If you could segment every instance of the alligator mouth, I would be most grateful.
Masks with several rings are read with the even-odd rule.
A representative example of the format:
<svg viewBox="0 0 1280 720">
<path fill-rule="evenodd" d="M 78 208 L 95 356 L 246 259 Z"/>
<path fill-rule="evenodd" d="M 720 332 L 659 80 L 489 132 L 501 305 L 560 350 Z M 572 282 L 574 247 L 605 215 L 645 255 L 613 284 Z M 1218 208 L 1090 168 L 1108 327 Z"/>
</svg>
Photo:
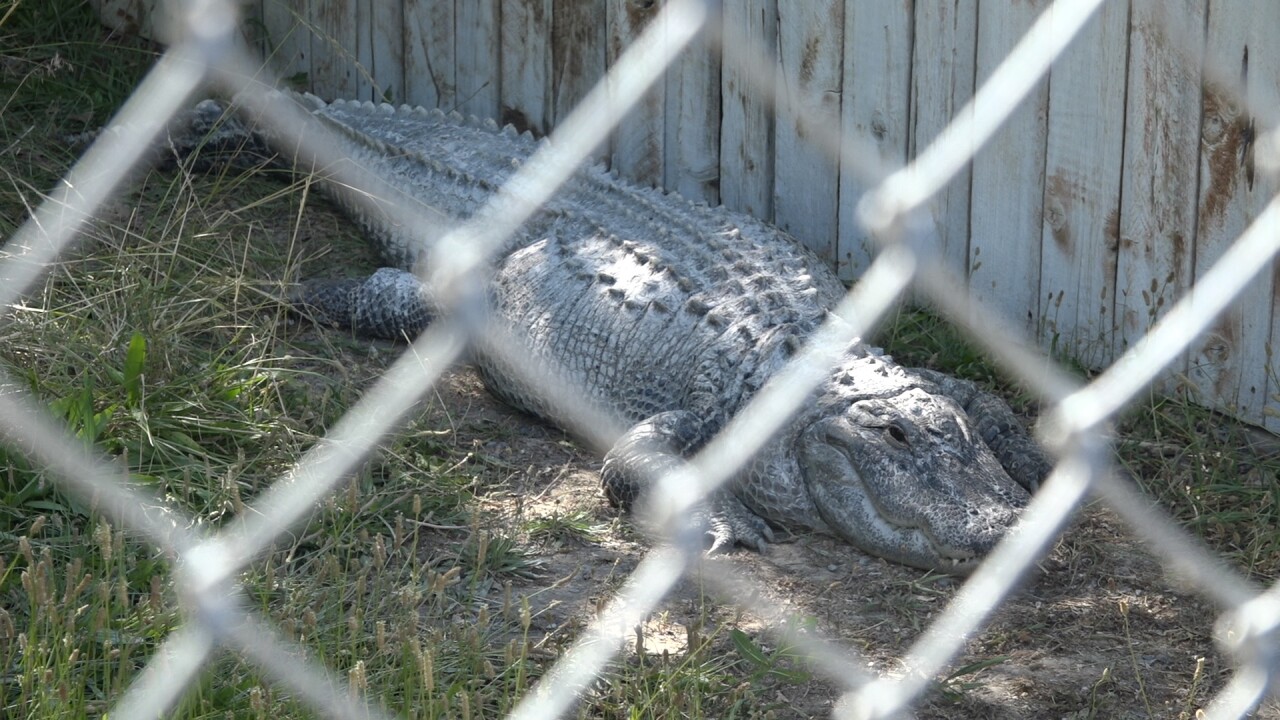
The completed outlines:
<svg viewBox="0 0 1280 720">
<path fill-rule="evenodd" d="M 899 544 L 904 548 L 927 548 L 928 552 L 919 560 L 903 558 L 904 562 L 914 566 L 941 571 L 953 574 L 967 574 L 978 566 L 983 557 L 977 553 L 959 550 L 937 540 L 926 528 L 919 525 L 898 522 L 892 519 L 875 501 L 874 496 L 870 493 L 865 493 L 866 501 L 873 508 L 880 520 L 893 535 L 910 537 L 914 540 L 905 540 Z"/>
<path fill-rule="evenodd" d="M 811 483 L 810 490 L 814 495 L 820 516 L 832 530 L 866 552 L 917 567 L 957 575 L 967 574 L 979 565 L 989 547 L 971 550 L 940 540 L 923 522 L 905 521 L 888 511 L 869 488 L 851 454 L 859 445 L 858 438 L 849 436 L 849 430 L 837 426 L 825 428 L 823 441 L 809 449 L 827 456 L 823 464 L 832 476 L 832 482 Z M 983 545 L 995 545 L 979 541 Z"/>
<path fill-rule="evenodd" d="M 829 512 L 825 502 L 818 501 L 819 512 L 828 526 L 856 546 L 869 553 L 916 567 L 952 574 L 967 574 L 977 567 L 982 558 L 979 553 L 963 550 L 939 541 L 925 528 L 920 525 L 895 520 L 879 505 L 861 482 L 861 478 L 854 472 L 862 491 L 854 502 L 861 501 L 862 509 L 859 515 L 866 520 L 851 527 L 848 519 L 839 517 L 841 511 Z M 854 466 L 850 463 L 848 468 L 853 471 Z"/>
</svg>

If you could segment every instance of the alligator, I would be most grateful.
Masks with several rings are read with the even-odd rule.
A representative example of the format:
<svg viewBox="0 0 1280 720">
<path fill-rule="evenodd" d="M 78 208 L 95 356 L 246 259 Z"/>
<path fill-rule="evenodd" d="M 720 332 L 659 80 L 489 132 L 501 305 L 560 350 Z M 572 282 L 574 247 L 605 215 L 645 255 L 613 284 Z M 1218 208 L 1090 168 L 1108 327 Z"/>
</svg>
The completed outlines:
<svg viewBox="0 0 1280 720">
<path fill-rule="evenodd" d="M 601 481 L 609 501 L 624 508 L 636 507 L 652 486 L 651 468 L 668 466 L 702 447 L 795 354 L 846 291 L 830 267 L 783 231 L 753 217 L 630 183 L 600 166 L 586 166 L 510 239 L 493 261 L 486 292 L 488 319 L 525 340 L 528 362 L 557 368 L 582 395 L 630 425 L 602 462 Z M 774 538 L 774 527 L 834 534 L 867 553 L 915 567 L 956 574 L 969 572 L 1008 531 L 1051 467 L 1006 402 L 967 381 L 924 369 L 907 369 L 873 346 L 855 339 L 794 418 L 703 506 L 699 515 L 711 553 L 740 544 L 763 551 Z M 487 121 L 413 108 L 292 95 L 312 116 L 333 130 L 344 154 L 392 188 L 379 202 L 421 202 L 454 224 L 473 217 L 539 144 L 532 136 Z M 360 225 L 388 264 L 367 278 L 303 283 L 294 299 L 315 319 L 374 337 L 401 338 L 420 332 L 437 312 L 432 293 L 421 283 L 422 235 L 355 200 L 349 186 L 319 175 L 319 185 Z M 551 397 L 478 347 L 471 358 L 491 393 L 512 406 L 567 429 L 571 427 Z M 224 136 L 289 155 L 289 137 L 274 137 L 265 124 L 222 120 L 224 105 L 206 100 L 188 117 L 194 136 L 217 125 Z"/>
</svg>

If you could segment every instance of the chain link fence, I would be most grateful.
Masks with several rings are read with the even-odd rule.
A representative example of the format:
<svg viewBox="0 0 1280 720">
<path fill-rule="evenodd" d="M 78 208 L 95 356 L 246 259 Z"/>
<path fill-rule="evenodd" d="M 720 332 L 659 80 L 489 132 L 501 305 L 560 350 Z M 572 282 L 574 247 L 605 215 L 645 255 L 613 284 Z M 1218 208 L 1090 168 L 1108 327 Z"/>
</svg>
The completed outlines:
<svg viewBox="0 0 1280 720">
<path fill-rule="evenodd" d="M 809 660 L 845 685 L 836 713 L 849 718 L 903 717 L 1048 549 L 1085 498 L 1095 494 L 1119 514 L 1167 565 L 1220 607 L 1218 632 L 1237 669 L 1206 709 L 1206 717 L 1240 717 L 1262 702 L 1280 668 L 1280 585 L 1260 592 L 1116 476 L 1104 426 L 1202 333 L 1280 248 L 1280 206 L 1274 200 L 1187 296 L 1141 341 L 1091 383 L 1081 386 L 971 304 L 957 280 L 939 267 L 928 244 L 926 201 L 966 165 L 1045 73 L 1102 0 L 1060 0 L 1047 10 L 946 130 L 907 167 L 885 167 L 870 149 L 823 126 L 808 127 L 811 135 L 876 184 L 860 203 L 860 215 L 884 249 L 804 351 L 686 466 L 662 479 L 656 527 L 673 527 L 698 499 L 727 479 L 791 416 L 851 339 L 865 334 L 913 284 L 1046 402 L 1041 438 L 1059 459 L 1055 470 L 1013 530 L 906 652 L 902 678 L 876 678 L 865 673 L 852 650 L 809 637 L 794 638 Z M 434 246 L 431 282 L 456 309 L 422 335 L 350 412 L 236 523 L 219 533 L 202 533 L 177 510 L 131 486 L 125 473 L 91 455 L 30 397 L 19 391 L 0 394 L 0 430 L 5 440 L 54 472 L 67 489 L 94 500 L 105 515 L 142 534 L 174 562 L 186 624 L 170 635 L 111 713 L 112 718 L 156 717 L 176 705 L 219 646 L 238 651 L 323 716 L 376 717 L 329 669 L 310 661 L 250 607 L 237 584 L 238 573 L 310 512 L 468 348 L 479 341 L 520 369 L 520 341 L 501 335 L 470 311 L 490 253 L 548 200 L 698 33 L 721 31 L 707 20 L 718 7 L 698 0 L 673 0 L 545 145 L 470 222 L 423 241 Z M 309 163 L 340 168 L 338 179 L 377 197 L 381 180 L 339 162 L 321 127 L 259 80 L 260 64 L 237 44 L 237 5 L 229 0 L 196 0 L 170 8 L 182 26 L 178 38 L 120 111 L 109 141 L 91 146 L 58 189 L 8 243 L 0 274 L 0 307 L 14 304 L 70 244 L 77 232 L 147 159 L 168 121 L 212 87 L 231 96 L 279 133 L 297 136 Z M 559 718 L 602 671 L 629 630 L 644 620 L 697 559 L 702 548 L 674 543 L 652 549 L 609 605 L 511 714 L 517 718 Z M 581 401 L 567 400 L 581 434 L 606 446 L 619 424 Z M 767 56 L 748 37 L 719 38 L 726 63 L 752 64 Z M 1280 131 L 1269 128 L 1258 136 L 1257 161 L 1280 164 Z M 774 69 L 756 67 L 744 74 L 763 98 L 774 98 Z M 431 228 L 439 221 L 414 208 L 396 207 L 403 224 Z M 721 567 L 703 575 L 731 590 L 737 580 Z M 555 369 L 522 369 L 541 383 L 558 383 Z M 1275 108 L 1251 108 L 1265 119 Z"/>
</svg>

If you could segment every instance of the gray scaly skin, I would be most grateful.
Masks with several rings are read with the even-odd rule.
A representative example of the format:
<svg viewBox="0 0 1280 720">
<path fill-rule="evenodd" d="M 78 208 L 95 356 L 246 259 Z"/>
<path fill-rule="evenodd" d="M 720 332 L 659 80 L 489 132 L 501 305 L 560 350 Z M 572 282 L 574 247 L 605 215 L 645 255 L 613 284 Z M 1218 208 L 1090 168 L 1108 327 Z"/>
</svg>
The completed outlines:
<svg viewBox="0 0 1280 720">
<path fill-rule="evenodd" d="M 792 356 L 845 291 L 829 267 L 782 232 L 753 218 L 629 184 L 599 168 L 585 168 L 521 230 L 496 260 L 488 292 L 490 319 L 528 341 L 528 362 L 556 367 L 578 392 L 634 425 L 606 456 L 601 480 L 612 502 L 628 507 L 644 494 L 652 471 L 668 469 L 707 442 Z M 774 525 L 831 533 L 870 553 L 920 568 L 966 573 L 1004 536 L 1050 467 L 1005 403 L 970 384 L 934 372 L 904 369 L 874 348 L 855 341 L 801 411 L 706 507 L 703 518 L 714 551 L 737 542 L 763 550 Z M 338 135 L 355 163 L 390 183 L 396 196 L 381 201 L 424 203 L 453 221 L 469 218 L 538 146 L 532 138 L 495 125 L 416 109 L 320 100 L 306 95 L 297 100 Z M 338 183 L 327 183 L 332 197 L 356 219 L 390 264 L 366 280 L 309 284 L 300 299 L 319 318 L 375 336 L 398 337 L 420 331 L 433 314 L 431 296 L 410 272 L 420 258 L 413 234 L 361 208 Z M 516 407 L 565 426 L 551 402 L 481 350 L 474 360 L 492 393 Z M 287 138 L 265 138 L 288 155 Z M 201 118 L 222 110 L 204 103 Z"/>
</svg>

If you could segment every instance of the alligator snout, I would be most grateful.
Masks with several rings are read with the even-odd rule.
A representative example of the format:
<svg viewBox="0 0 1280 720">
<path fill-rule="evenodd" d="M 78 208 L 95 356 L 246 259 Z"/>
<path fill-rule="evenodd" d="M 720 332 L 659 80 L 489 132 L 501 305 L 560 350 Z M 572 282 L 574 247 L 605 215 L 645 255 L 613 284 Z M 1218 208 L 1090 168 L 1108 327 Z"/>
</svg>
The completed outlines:
<svg viewBox="0 0 1280 720">
<path fill-rule="evenodd" d="M 1016 521 L 1029 496 L 1004 470 L 986 445 L 970 440 L 978 436 L 966 424 L 970 420 L 957 410 L 941 403 L 926 413 L 875 412 L 876 408 L 857 408 L 847 414 L 818 421 L 803 433 L 800 442 L 800 468 L 818 513 L 831 530 L 867 552 L 918 567 L 956 573 L 967 572 L 994 547 Z"/>
</svg>

